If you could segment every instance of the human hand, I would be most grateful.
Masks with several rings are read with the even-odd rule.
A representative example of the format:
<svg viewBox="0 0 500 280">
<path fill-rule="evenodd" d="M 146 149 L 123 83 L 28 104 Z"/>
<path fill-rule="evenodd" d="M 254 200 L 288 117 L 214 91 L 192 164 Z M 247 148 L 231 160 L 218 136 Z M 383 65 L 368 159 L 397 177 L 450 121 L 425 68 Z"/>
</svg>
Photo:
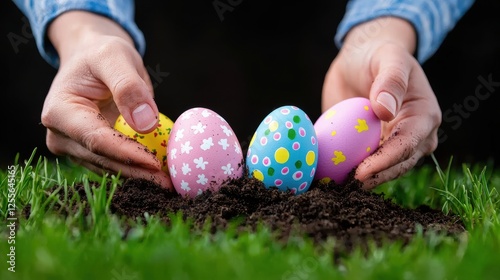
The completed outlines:
<svg viewBox="0 0 500 280">
<path fill-rule="evenodd" d="M 153 88 L 141 57 L 134 47 L 132 39 L 118 24 L 102 16 L 81 11 L 71 11 L 63 14 L 54 20 L 48 31 L 49 38 L 58 52 L 60 59 L 60 66 L 45 100 L 42 115 L 42 123 L 47 129 L 46 143 L 50 151 L 57 155 L 67 155 L 74 161 L 95 172 L 109 172 L 113 174 L 120 172 L 122 177 L 142 178 L 154 181 L 164 187 L 172 189 L 172 184 L 167 174 L 161 170 L 161 164 L 154 155 L 146 150 L 144 146 L 128 138 L 112 128 L 120 112 L 135 131 L 142 133 L 151 132 L 158 124 L 158 110 L 153 98 Z"/>
<path fill-rule="evenodd" d="M 369 98 L 375 113 L 382 121 L 381 144 L 378 150 L 364 160 L 357 168 L 355 178 L 361 181 L 365 189 L 370 189 L 400 176 L 415 166 L 418 160 L 436 150 L 438 142 L 437 130 L 441 122 L 441 111 L 436 98 L 423 70 L 412 54 L 416 44 L 416 36 L 412 26 L 404 20 L 395 18 L 382 18 L 359 25 L 352 29 L 346 37 L 342 48 L 332 63 L 326 75 L 323 87 L 322 111 L 345 99 L 358 96 Z M 366 30 L 378 30 L 378 31 L 368 35 Z"/>
</svg>

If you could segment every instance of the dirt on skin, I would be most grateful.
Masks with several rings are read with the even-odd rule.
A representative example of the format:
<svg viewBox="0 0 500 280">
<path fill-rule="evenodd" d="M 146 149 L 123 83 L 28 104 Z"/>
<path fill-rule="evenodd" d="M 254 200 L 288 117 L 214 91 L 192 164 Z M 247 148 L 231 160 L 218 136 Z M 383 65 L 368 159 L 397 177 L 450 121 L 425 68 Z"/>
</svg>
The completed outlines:
<svg viewBox="0 0 500 280">
<path fill-rule="evenodd" d="M 300 195 L 296 195 L 273 188 L 267 189 L 257 179 L 243 178 L 226 182 L 215 192 L 207 191 L 193 199 L 184 198 L 177 194 L 164 189 L 150 181 L 139 179 L 128 179 L 116 189 L 110 208 L 111 212 L 119 216 L 134 219 L 139 218 L 144 219 L 145 213 L 159 216 L 167 225 L 171 223 L 170 214 L 181 212 L 184 218 L 192 221 L 194 230 L 206 229 L 206 222 L 210 221 L 210 231 L 224 230 L 233 221 L 238 221 L 238 231 L 254 231 L 261 222 L 274 231 L 278 240 L 285 243 L 290 236 L 306 236 L 318 244 L 331 238 L 336 240 L 333 250 L 335 259 L 347 254 L 356 246 L 367 249 L 370 242 L 380 245 L 384 242 L 398 241 L 407 244 L 417 232 L 417 225 L 420 225 L 424 232 L 435 231 L 457 237 L 466 230 L 458 216 L 445 214 L 440 211 L 424 206 L 414 209 L 404 208 L 384 198 L 383 195 L 361 189 L 359 180 L 351 180 L 343 186 L 314 182 L 308 191 Z M 83 200 L 86 196 L 83 186 L 77 184 L 75 189 Z M 59 213 L 75 211 L 71 209 L 64 210 Z"/>
</svg>

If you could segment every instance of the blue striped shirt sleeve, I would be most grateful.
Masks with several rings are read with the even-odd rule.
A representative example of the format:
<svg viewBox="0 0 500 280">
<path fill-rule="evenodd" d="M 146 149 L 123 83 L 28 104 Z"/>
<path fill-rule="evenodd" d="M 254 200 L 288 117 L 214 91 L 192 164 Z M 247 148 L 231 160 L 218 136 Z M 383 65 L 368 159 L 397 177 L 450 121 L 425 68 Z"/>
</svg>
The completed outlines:
<svg viewBox="0 0 500 280">
<path fill-rule="evenodd" d="M 46 35 L 48 25 L 58 16 L 66 11 L 75 10 L 83 10 L 99 14 L 107 17 L 115 21 L 123 27 L 131 36 L 139 53 L 143 56 L 145 49 L 145 42 L 143 34 L 137 26 L 134 20 L 135 6 L 134 0 L 13 0 L 17 6 L 28 19 L 39 51 L 41 55 L 48 63 L 56 68 L 59 67 L 59 59 L 57 53 L 52 45 L 49 41 Z"/>
<path fill-rule="evenodd" d="M 337 46 L 341 49 L 343 39 L 350 29 L 359 24 L 382 16 L 392 16 L 402 18 L 410 22 L 414 27 L 418 36 L 417 57 L 420 63 L 423 63 L 435 53 L 445 38 L 448 32 L 452 30 L 458 21 L 470 8 L 473 4 L 475 0 L 415 0 L 411 1 L 405 0 L 351 0 L 347 3 L 345 15 L 339 25 L 334 39 Z"/>
</svg>

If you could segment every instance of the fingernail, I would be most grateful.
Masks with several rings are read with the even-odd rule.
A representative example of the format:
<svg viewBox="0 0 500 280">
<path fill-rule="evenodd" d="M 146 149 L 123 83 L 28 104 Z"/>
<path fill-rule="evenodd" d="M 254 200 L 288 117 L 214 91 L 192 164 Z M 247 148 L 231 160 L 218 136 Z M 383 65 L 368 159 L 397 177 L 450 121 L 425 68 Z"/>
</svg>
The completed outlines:
<svg viewBox="0 0 500 280">
<path fill-rule="evenodd" d="M 132 117 L 135 124 L 138 129 L 144 131 L 151 129 L 156 124 L 158 120 L 153 110 L 149 104 L 143 104 L 139 106 L 132 112 Z"/>
<path fill-rule="evenodd" d="M 385 92 L 381 92 L 377 97 L 377 102 L 383 106 L 395 117 L 397 104 L 395 98 L 389 93 Z"/>
</svg>

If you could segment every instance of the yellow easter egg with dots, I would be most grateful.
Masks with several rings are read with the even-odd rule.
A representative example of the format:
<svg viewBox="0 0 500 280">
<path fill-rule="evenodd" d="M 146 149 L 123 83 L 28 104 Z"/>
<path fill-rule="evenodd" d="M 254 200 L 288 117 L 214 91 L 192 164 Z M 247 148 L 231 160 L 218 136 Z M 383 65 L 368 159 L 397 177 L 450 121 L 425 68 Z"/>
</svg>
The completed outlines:
<svg viewBox="0 0 500 280">
<path fill-rule="evenodd" d="M 173 126 L 173 121 L 162 113 L 159 113 L 159 123 L 156 129 L 151 132 L 147 134 L 143 134 L 139 133 L 132 129 L 129 125 L 125 120 L 122 115 L 118 117 L 113 127 L 118 131 L 142 144 L 158 158 L 162 165 L 162 170 L 168 174 L 167 161 L 167 145 L 171 130 Z"/>
</svg>

